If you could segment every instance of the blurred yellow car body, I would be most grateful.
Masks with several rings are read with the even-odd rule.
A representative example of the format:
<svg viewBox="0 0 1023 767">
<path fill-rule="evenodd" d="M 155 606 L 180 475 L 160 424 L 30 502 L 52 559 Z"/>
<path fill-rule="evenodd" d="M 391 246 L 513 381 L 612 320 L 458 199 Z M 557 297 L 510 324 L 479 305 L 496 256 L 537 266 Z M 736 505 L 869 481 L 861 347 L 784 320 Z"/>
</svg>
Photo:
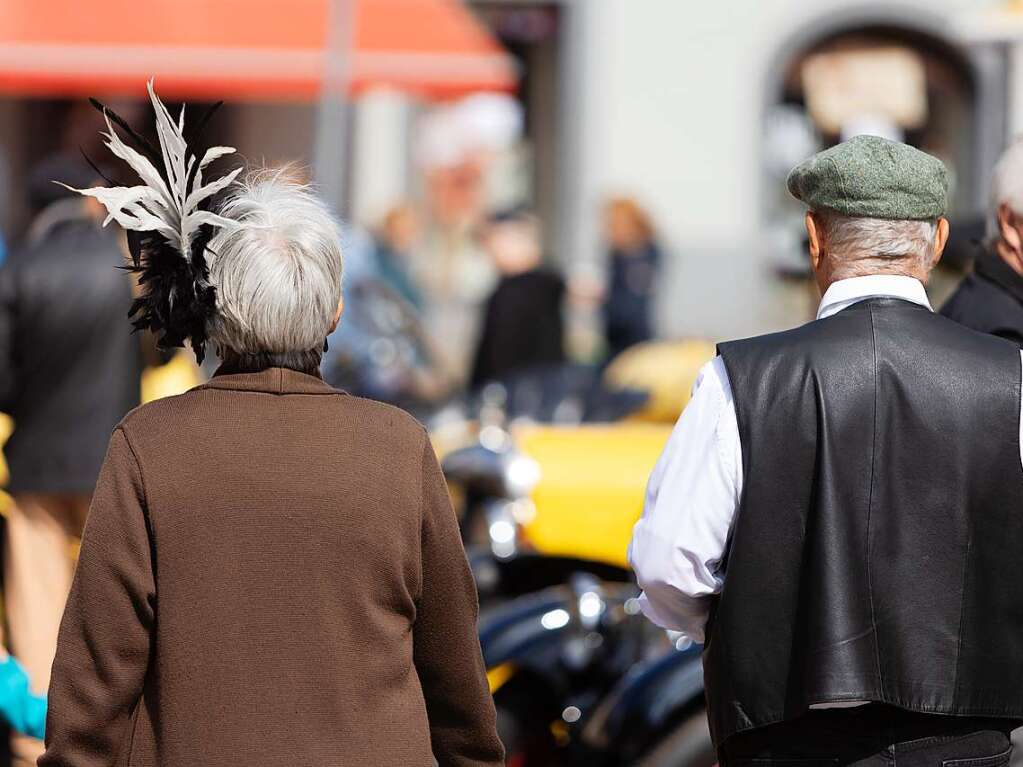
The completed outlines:
<svg viewBox="0 0 1023 767">
<path fill-rule="evenodd" d="M 674 424 L 688 401 L 700 368 L 716 355 L 715 346 L 707 341 L 690 339 L 681 341 L 651 342 L 636 345 L 624 351 L 614 359 L 605 372 L 604 381 L 609 388 L 634 389 L 648 392 L 647 403 L 627 419 Z"/>
<path fill-rule="evenodd" d="M 11 433 L 13 427 L 13 423 L 9 416 L 0 413 L 0 449 L 5 444 Z M 6 462 L 4 461 L 2 453 L 0 453 L 0 487 L 6 486 L 9 477 Z M 0 501 L 1 506 L 3 501 Z"/>
<path fill-rule="evenodd" d="M 141 386 L 141 401 L 145 403 L 157 399 L 182 393 L 201 383 L 202 379 L 198 368 L 190 352 L 180 351 L 167 364 L 157 367 L 147 368 L 142 375 Z"/>
<path fill-rule="evenodd" d="M 615 359 L 604 374 L 609 388 L 629 388 L 649 392 L 647 403 L 629 418 L 617 423 L 573 426 L 531 425 L 514 428 L 513 435 L 517 448 L 540 465 L 540 481 L 531 493 L 536 513 L 521 524 L 525 540 L 539 554 L 577 558 L 627 568 L 627 549 L 633 526 L 642 513 L 646 483 L 680 413 L 687 404 L 699 369 L 716 354 L 714 346 L 706 341 L 690 340 L 673 342 L 650 342 L 633 347 Z"/>
<path fill-rule="evenodd" d="M 576 558 L 624 567 L 628 566 L 626 554 L 632 528 L 642 511 L 645 486 L 650 473 L 670 434 L 671 425 L 622 422 L 614 424 L 569 427 L 531 426 L 515 429 L 514 436 L 519 449 L 540 464 L 541 477 L 531 496 L 537 511 L 523 526 L 524 538 L 537 553 Z"/>
</svg>

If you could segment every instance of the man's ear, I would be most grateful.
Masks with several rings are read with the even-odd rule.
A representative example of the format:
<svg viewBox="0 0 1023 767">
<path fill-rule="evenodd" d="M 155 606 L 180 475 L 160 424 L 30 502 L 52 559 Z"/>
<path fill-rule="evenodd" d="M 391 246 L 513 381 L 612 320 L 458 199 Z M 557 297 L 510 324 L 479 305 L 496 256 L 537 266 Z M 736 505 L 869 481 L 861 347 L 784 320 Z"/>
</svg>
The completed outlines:
<svg viewBox="0 0 1023 767">
<path fill-rule="evenodd" d="M 808 211 L 805 217 L 805 225 L 808 237 L 808 248 L 813 270 L 817 272 L 819 268 L 821 256 L 821 250 L 820 233 L 812 213 Z"/>
<path fill-rule="evenodd" d="M 1006 203 L 1002 203 L 999 207 L 997 213 L 997 217 L 999 233 L 1001 239 L 1007 245 L 1018 255 L 1023 255 L 1023 245 L 1017 225 L 1016 216 Z"/>
<path fill-rule="evenodd" d="M 942 217 L 938 219 L 935 234 L 933 256 L 930 266 L 933 268 L 939 262 L 947 243 L 950 230 L 950 225 L 947 218 Z"/>
</svg>

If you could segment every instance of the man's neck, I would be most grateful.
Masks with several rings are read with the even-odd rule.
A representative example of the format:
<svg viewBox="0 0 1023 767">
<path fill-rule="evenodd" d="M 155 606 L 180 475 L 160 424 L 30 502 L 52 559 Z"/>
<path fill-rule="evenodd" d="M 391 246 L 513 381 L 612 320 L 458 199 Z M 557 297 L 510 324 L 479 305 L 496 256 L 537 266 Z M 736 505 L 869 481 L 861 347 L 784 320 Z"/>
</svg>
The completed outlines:
<svg viewBox="0 0 1023 767">
<path fill-rule="evenodd" d="M 897 298 L 931 309 L 925 289 L 918 279 L 908 275 L 875 274 L 848 278 L 833 282 L 823 294 L 816 317 L 820 319 L 833 315 L 858 302 L 872 298 Z"/>
<path fill-rule="evenodd" d="M 818 287 L 822 296 L 826 293 L 829 287 L 837 282 L 854 278 L 870 276 L 899 277 L 907 277 L 918 281 L 927 286 L 929 274 L 923 274 L 914 270 L 893 270 L 881 270 L 864 273 L 849 272 L 851 273 L 838 272 L 825 275 L 818 272 L 815 276 Z"/>
</svg>

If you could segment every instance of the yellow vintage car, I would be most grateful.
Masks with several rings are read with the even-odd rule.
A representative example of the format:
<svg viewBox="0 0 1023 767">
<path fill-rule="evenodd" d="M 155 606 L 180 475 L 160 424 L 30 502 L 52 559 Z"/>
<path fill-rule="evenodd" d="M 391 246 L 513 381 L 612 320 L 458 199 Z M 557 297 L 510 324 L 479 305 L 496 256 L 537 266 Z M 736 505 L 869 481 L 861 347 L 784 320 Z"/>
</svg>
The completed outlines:
<svg viewBox="0 0 1023 767">
<path fill-rule="evenodd" d="M 547 424 L 513 419 L 508 425 L 500 408 L 489 415 L 481 408 L 479 431 L 452 436 L 434 432 L 434 441 L 463 521 L 463 531 L 482 597 L 507 597 L 560 582 L 578 568 L 614 580 L 629 580 L 627 549 L 633 526 L 642 512 L 646 482 L 688 397 L 699 369 L 714 356 L 714 346 L 704 341 L 652 342 L 630 349 L 605 370 L 602 388 L 647 392 L 645 404 L 623 419 L 607 423 Z"/>
</svg>

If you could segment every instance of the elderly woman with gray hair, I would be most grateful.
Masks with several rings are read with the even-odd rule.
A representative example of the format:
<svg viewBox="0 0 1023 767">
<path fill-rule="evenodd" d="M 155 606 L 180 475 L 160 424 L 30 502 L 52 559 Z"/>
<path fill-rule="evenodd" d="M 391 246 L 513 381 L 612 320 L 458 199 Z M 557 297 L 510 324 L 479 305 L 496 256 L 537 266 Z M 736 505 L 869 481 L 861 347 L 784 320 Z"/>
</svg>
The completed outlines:
<svg viewBox="0 0 1023 767">
<path fill-rule="evenodd" d="M 183 117 L 173 121 L 154 93 L 160 144 L 155 148 L 113 116 L 107 145 L 141 175 L 142 186 L 79 190 L 99 199 L 130 234 L 134 263 L 146 292 L 133 308 L 137 324 L 155 328 L 169 344 L 189 341 L 200 355 L 208 335 L 224 362 L 211 381 L 182 395 L 144 405 L 128 415 L 114 431 L 87 523 L 74 585 L 65 611 L 52 678 L 44 767 L 118 765 L 176 767 L 379 765 L 466 767 L 504 763 L 476 632 L 476 594 L 442 476 L 426 432 L 404 412 L 331 390 L 317 375 L 321 351 L 341 312 L 342 259 L 336 221 L 311 191 L 278 171 L 235 181 L 236 171 L 210 182 L 201 177 L 210 162 L 231 150 L 216 146 L 197 162 L 183 140 Z"/>
</svg>

